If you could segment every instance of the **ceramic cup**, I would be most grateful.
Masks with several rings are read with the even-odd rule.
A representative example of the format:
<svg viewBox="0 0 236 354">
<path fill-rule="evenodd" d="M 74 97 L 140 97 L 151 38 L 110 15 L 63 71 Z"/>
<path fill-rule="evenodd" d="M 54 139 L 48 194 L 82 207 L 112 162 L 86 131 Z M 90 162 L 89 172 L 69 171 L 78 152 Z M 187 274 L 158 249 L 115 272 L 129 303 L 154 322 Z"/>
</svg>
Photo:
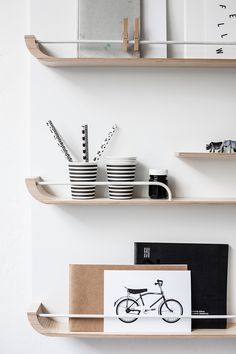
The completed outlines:
<svg viewBox="0 0 236 354">
<path fill-rule="evenodd" d="M 136 162 L 136 157 L 106 157 L 106 165 L 108 182 L 132 182 L 135 180 Z M 133 185 L 115 185 L 109 184 L 109 199 L 131 199 L 133 196 Z"/>
<path fill-rule="evenodd" d="M 79 162 L 70 162 L 68 166 L 69 170 L 70 183 L 71 182 L 76 182 L 74 183 L 83 182 L 96 182 L 97 174 L 97 164 L 95 163 Z M 71 186 L 71 191 L 72 199 L 91 199 L 95 198 L 95 185 L 90 184 L 92 185 L 81 185 Z"/>
</svg>

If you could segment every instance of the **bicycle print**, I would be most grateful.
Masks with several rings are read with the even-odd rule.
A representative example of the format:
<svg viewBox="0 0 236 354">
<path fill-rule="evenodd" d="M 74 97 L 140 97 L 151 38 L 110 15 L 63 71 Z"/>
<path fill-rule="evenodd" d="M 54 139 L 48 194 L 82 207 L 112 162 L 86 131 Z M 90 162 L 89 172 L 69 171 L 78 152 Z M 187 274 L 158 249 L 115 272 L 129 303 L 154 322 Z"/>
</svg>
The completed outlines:
<svg viewBox="0 0 236 354">
<path fill-rule="evenodd" d="M 114 304 L 116 314 L 123 323 L 132 323 L 138 320 L 140 314 L 147 314 L 151 311 L 156 311 L 159 316 L 163 316 L 162 320 L 168 323 L 174 323 L 178 322 L 183 314 L 183 307 L 181 303 L 177 300 L 173 298 L 166 298 L 165 294 L 162 288 L 163 284 L 163 280 L 157 279 L 154 284 L 159 287 L 159 292 L 149 292 L 147 288 L 134 289 L 125 287 L 127 291 L 127 295 L 116 300 Z M 157 298 L 150 305 L 145 303 L 146 298 L 150 296 L 154 296 Z M 130 316 L 134 314 L 134 317 Z"/>
<path fill-rule="evenodd" d="M 191 319 L 184 317 L 191 315 L 191 273 L 187 270 L 158 270 L 108 270 L 104 271 L 104 297 L 103 301 L 104 307 L 104 312 L 107 316 L 104 320 L 104 331 L 112 333 L 184 333 L 191 332 Z"/>
</svg>

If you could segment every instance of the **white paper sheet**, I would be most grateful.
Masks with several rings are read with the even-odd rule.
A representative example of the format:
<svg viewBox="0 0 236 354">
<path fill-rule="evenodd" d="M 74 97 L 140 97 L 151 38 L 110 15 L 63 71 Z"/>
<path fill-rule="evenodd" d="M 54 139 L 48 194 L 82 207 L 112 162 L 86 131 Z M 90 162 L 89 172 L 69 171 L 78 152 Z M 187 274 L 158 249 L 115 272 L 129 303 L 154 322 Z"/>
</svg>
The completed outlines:
<svg viewBox="0 0 236 354">
<path fill-rule="evenodd" d="M 166 14 L 166 0 L 141 0 L 141 38 L 144 40 L 162 41 L 166 41 L 167 37 Z M 156 57 L 163 58 L 167 57 L 167 45 L 141 45 L 141 53 L 142 57 Z"/>
<path fill-rule="evenodd" d="M 185 14 L 185 41 L 205 41 L 206 32 L 205 25 L 206 25 L 205 20 L 205 12 L 206 0 L 185 0 L 184 10 Z M 202 45 L 185 45 L 185 58 L 204 58 L 206 55 L 206 46 Z"/>
<path fill-rule="evenodd" d="M 185 0 L 167 0 L 167 26 L 168 40 L 173 41 L 183 41 L 184 39 L 185 28 L 184 7 Z M 168 57 L 180 58 L 184 57 L 185 53 L 184 54 L 185 46 L 183 45 L 168 45 Z"/>
<path fill-rule="evenodd" d="M 165 333 L 180 333 L 191 332 L 191 319 L 185 318 L 181 318 L 175 323 L 170 323 L 166 322 L 161 318 L 156 318 L 156 315 L 160 313 L 161 306 L 163 299 L 151 308 L 156 310 L 149 311 L 151 305 L 162 296 L 142 293 L 145 305 L 143 305 L 141 300 L 138 300 L 140 294 L 130 294 L 130 303 L 134 301 L 133 313 L 128 314 L 134 319 L 138 319 L 131 323 L 127 323 L 119 319 L 126 319 L 125 315 L 125 311 L 127 291 L 125 287 L 134 289 L 143 288 L 147 288 L 149 292 L 155 292 L 160 293 L 160 287 L 154 283 L 159 279 L 163 281 L 162 289 L 166 299 L 177 300 L 169 303 L 170 308 L 176 309 L 177 313 L 182 305 L 184 315 L 191 315 L 191 286 L 190 271 L 143 271 L 104 271 L 104 313 L 107 315 L 113 315 L 117 314 L 121 316 L 120 318 L 104 318 L 104 332 L 134 333 L 138 332 Z M 169 313 L 166 309 L 165 305 L 163 305 L 161 314 Z M 140 315 L 147 317 L 139 319 L 136 310 L 140 311 Z M 135 302 L 137 300 L 138 307 Z"/>
</svg>

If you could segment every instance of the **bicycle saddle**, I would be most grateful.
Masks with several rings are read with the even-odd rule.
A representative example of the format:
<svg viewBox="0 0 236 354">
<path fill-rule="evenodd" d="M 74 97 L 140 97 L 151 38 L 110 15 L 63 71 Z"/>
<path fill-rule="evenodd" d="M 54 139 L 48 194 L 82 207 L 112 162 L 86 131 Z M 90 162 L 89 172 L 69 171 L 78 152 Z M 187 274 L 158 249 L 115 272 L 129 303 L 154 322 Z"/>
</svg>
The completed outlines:
<svg viewBox="0 0 236 354">
<path fill-rule="evenodd" d="M 139 294 L 145 292 L 147 292 L 147 289 L 146 288 L 140 289 L 133 289 L 127 288 L 128 292 L 132 294 Z"/>
</svg>

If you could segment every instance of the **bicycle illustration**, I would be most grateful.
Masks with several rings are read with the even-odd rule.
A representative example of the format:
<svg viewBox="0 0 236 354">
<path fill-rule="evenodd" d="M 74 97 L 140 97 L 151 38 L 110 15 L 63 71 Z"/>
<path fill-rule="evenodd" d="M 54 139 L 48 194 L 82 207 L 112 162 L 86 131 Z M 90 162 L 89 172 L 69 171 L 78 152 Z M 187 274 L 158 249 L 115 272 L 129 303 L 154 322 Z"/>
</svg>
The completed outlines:
<svg viewBox="0 0 236 354">
<path fill-rule="evenodd" d="M 180 302 L 175 299 L 166 299 L 164 292 L 162 289 L 163 281 L 158 279 L 154 284 L 159 286 L 160 292 L 148 292 L 148 288 L 138 289 L 133 289 L 125 287 L 127 290 L 127 295 L 116 300 L 114 304 L 116 308 L 116 313 L 119 317 L 119 320 L 125 323 L 132 323 L 137 321 L 138 317 L 141 313 L 146 314 L 151 311 L 157 311 L 158 315 L 162 316 L 163 321 L 170 323 L 175 323 L 181 320 L 179 316 L 183 315 L 183 307 Z M 158 297 L 151 304 L 145 305 L 145 298 L 151 297 Z M 132 295 L 136 295 L 139 297 L 131 297 L 131 293 Z M 129 317 L 125 317 L 128 313 Z M 129 316 L 131 315 L 135 315 L 135 317 Z M 172 317 L 168 317 L 169 314 Z"/>
</svg>

